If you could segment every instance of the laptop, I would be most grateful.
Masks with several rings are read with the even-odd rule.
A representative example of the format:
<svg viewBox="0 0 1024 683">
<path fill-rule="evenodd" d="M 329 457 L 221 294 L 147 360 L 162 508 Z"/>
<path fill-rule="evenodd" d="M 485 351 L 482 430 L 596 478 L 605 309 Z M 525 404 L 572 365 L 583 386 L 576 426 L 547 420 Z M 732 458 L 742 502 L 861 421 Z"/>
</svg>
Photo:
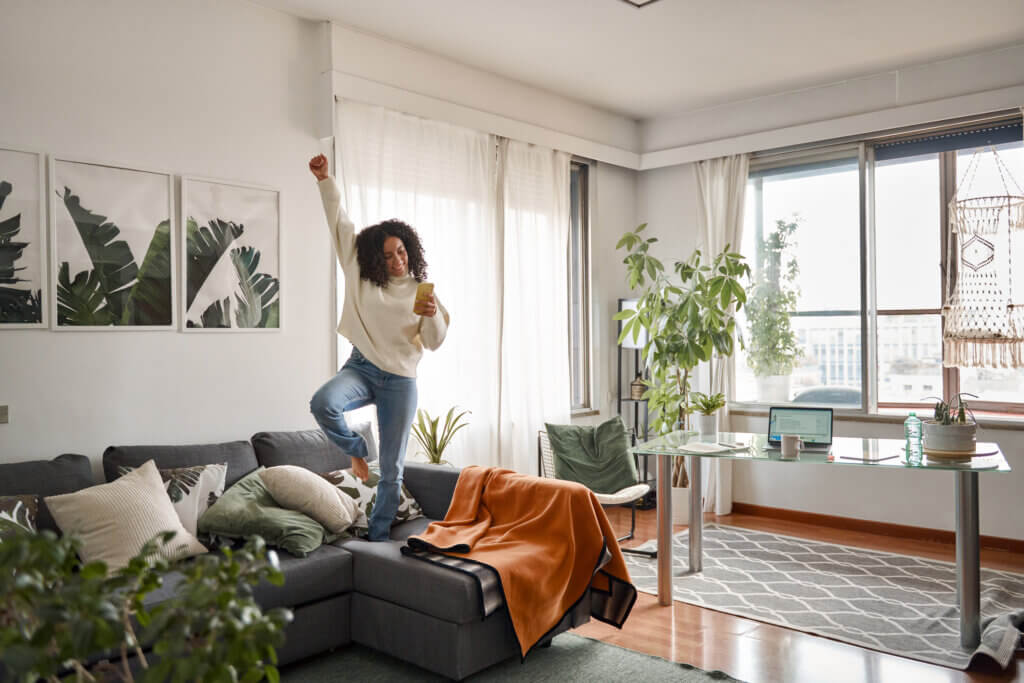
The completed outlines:
<svg viewBox="0 0 1024 683">
<path fill-rule="evenodd" d="M 781 449 L 781 434 L 798 434 L 803 442 L 802 450 L 812 452 L 829 452 L 832 444 L 833 422 L 833 410 L 829 408 L 795 407 L 773 407 L 769 409 L 768 449 Z"/>
</svg>

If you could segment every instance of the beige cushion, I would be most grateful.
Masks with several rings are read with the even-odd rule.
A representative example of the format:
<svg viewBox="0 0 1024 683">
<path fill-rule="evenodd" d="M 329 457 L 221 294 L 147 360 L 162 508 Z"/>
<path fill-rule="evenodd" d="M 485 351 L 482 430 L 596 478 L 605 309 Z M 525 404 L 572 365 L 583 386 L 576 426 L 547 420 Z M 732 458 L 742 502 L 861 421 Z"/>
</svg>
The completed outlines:
<svg viewBox="0 0 1024 683">
<path fill-rule="evenodd" d="M 302 467 L 287 465 L 265 468 L 259 473 L 270 494 L 281 507 L 303 513 L 320 523 L 332 533 L 341 533 L 351 526 L 359 513 L 355 501 L 343 494 L 322 477 Z"/>
<path fill-rule="evenodd" d="M 81 559 L 85 562 L 104 561 L 111 572 L 123 567 L 142 549 L 145 543 L 164 531 L 173 531 L 177 533 L 169 543 L 158 550 L 159 554 L 171 561 L 204 553 L 207 549 L 184 528 L 166 492 L 164 484 L 153 461 L 149 460 L 143 465 L 112 482 L 91 487 L 67 494 L 46 497 L 45 502 L 63 534 L 76 536 L 82 540 Z"/>
</svg>

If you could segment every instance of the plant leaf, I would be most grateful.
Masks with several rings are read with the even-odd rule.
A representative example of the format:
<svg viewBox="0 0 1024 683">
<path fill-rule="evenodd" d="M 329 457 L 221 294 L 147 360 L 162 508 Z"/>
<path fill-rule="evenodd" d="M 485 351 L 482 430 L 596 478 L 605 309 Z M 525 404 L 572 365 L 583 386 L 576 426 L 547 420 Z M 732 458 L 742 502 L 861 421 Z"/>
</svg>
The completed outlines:
<svg viewBox="0 0 1024 683">
<path fill-rule="evenodd" d="M 186 308 L 190 308 L 197 294 L 209 276 L 214 267 L 233 241 L 244 232 L 244 225 L 218 219 L 211 220 L 207 226 L 200 228 L 194 218 L 189 216 L 186 227 L 187 291 Z"/>
<path fill-rule="evenodd" d="M 170 325 L 172 321 L 170 222 L 164 221 L 159 224 L 149 245 L 146 255 L 138 272 L 138 280 L 131 290 L 123 315 L 121 325 Z"/>
<path fill-rule="evenodd" d="M 260 252 L 251 247 L 240 247 L 231 250 L 230 255 L 239 279 L 239 291 L 234 295 L 238 308 L 236 315 L 236 325 L 240 328 L 252 328 L 261 327 L 261 322 L 269 322 L 272 316 L 276 321 L 276 313 L 265 313 L 264 309 L 275 303 L 278 292 L 278 280 L 266 274 L 254 272 L 259 264 Z"/>
<path fill-rule="evenodd" d="M 62 200 L 77 228 L 85 248 L 92 262 L 101 293 L 104 297 L 114 324 L 122 320 L 131 290 L 131 286 L 138 276 L 138 269 L 128 244 L 123 240 L 116 240 L 121 231 L 115 224 L 108 222 L 106 217 L 91 212 L 83 207 L 79 197 L 73 194 L 69 188 L 65 186 Z"/>
<path fill-rule="evenodd" d="M 111 312 L 106 306 L 107 301 L 103 295 L 99 277 L 95 271 L 83 271 L 77 274 L 74 280 L 70 279 L 68 262 L 63 262 L 59 269 L 57 286 L 58 323 L 62 325 L 95 326 L 111 325 L 114 321 Z"/>
</svg>

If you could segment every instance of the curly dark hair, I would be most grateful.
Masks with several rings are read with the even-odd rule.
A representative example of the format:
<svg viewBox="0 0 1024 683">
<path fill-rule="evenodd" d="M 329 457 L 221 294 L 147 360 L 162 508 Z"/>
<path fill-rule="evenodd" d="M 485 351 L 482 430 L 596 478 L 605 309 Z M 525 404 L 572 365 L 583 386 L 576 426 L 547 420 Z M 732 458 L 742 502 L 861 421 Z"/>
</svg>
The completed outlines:
<svg viewBox="0 0 1024 683">
<path fill-rule="evenodd" d="M 389 277 L 383 251 L 384 243 L 388 237 L 397 237 L 402 241 L 408 256 L 408 270 L 417 282 L 423 282 L 427 277 L 427 266 L 422 245 L 416 230 L 407 224 L 397 219 L 390 219 L 365 228 L 358 233 L 356 240 L 357 258 L 361 278 L 384 288 L 388 286 Z"/>
</svg>

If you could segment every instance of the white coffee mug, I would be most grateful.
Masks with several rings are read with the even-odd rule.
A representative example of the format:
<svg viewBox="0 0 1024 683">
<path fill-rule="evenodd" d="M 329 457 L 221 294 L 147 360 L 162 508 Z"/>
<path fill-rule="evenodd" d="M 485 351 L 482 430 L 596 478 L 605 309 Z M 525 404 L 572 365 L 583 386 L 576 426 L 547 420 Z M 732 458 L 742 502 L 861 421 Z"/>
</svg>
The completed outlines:
<svg viewBox="0 0 1024 683">
<path fill-rule="evenodd" d="M 781 453 L 782 457 L 790 458 L 797 457 L 804 444 L 798 434 L 783 434 L 781 437 Z"/>
</svg>

